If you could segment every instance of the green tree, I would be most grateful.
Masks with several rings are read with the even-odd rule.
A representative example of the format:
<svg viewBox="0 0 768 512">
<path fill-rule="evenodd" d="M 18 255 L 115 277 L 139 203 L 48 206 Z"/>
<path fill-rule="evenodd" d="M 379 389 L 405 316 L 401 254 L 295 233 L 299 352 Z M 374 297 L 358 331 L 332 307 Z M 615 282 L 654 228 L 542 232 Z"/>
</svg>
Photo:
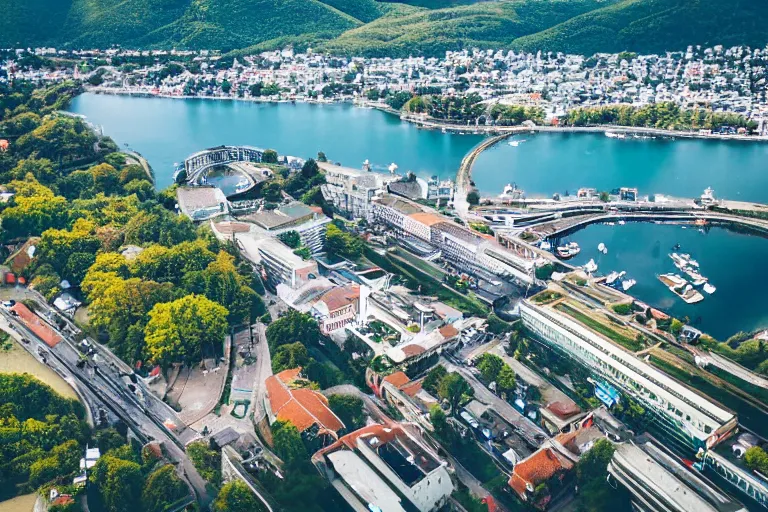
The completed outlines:
<svg viewBox="0 0 768 512">
<path fill-rule="evenodd" d="M 492 382 L 496 380 L 499 373 L 504 366 L 504 362 L 500 357 L 493 354 L 484 353 L 478 360 L 476 366 L 483 378 L 488 382 Z"/>
<path fill-rule="evenodd" d="M 446 369 L 441 365 L 437 365 L 430 370 L 422 383 L 422 387 L 430 393 L 436 395 L 438 392 L 439 387 L 442 380 L 448 373 Z"/>
<path fill-rule="evenodd" d="M 451 410 L 455 413 L 460 402 L 465 394 L 469 395 L 473 392 L 467 381 L 459 374 L 454 372 L 446 375 L 441 381 L 438 390 L 438 394 L 440 398 L 447 400 L 451 407 Z"/>
<path fill-rule="evenodd" d="M 264 510 L 262 503 L 244 483 L 238 480 L 235 480 L 224 485 L 213 504 L 213 510 L 216 512 L 259 512 Z"/>
<path fill-rule="evenodd" d="M 309 361 L 309 356 L 306 348 L 301 342 L 297 342 L 286 344 L 279 346 L 272 357 L 272 366 L 273 372 L 277 373 L 287 369 L 292 369 L 306 366 Z"/>
<path fill-rule="evenodd" d="M 92 470 L 90 478 L 92 483 L 96 485 L 102 497 L 105 508 L 108 512 L 131 512 L 135 510 L 136 504 L 140 503 L 143 483 L 141 468 L 137 463 L 124 460 L 106 454 L 101 457 Z"/>
<path fill-rule="evenodd" d="M 276 164 L 278 161 L 278 155 L 276 151 L 271 149 L 266 149 L 268 150 L 265 150 L 262 157 L 262 161 L 263 163 L 267 163 Z"/>
<path fill-rule="evenodd" d="M 479 204 L 480 197 L 478 192 L 474 190 L 471 190 L 467 195 L 466 199 L 469 204 L 473 206 L 475 206 Z"/>
<path fill-rule="evenodd" d="M 768 474 L 768 454 L 760 446 L 753 446 L 746 451 L 744 457 L 745 462 L 750 469 L 760 472 L 764 474 Z"/>
<path fill-rule="evenodd" d="M 149 320 L 145 328 L 145 338 L 147 354 L 152 361 L 165 366 L 176 361 L 194 362 L 201 359 L 204 347 L 213 350 L 222 344 L 227 328 L 226 318 L 228 314 L 227 309 L 203 296 L 197 295 L 188 295 L 172 302 L 156 304 L 149 313 Z"/>
<path fill-rule="evenodd" d="M 343 231 L 334 224 L 328 224 L 326 228 L 326 232 L 325 249 L 329 254 L 352 258 L 357 258 L 362 254 L 364 246 L 363 242 L 359 237 Z"/>
<path fill-rule="evenodd" d="M 294 249 L 298 248 L 301 244 L 301 237 L 297 231 L 292 230 L 287 232 L 280 235 L 279 237 L 281 241 L 291 248 Z"/>
<path fill-rule="evenodd" d="M 276 351 L 279 346 L 299 341 L 306 345 L 311 345 L 316 344 L 320 340 L 321 334 L 317 323 L 310 315 L 293 310 L 290 310 L 281 317 L 270 324 L 266 330 L 266 335 L 270 350 Z"/>
<path fill-rule="evenodd" d="M 275 452 L 283 461 L 290 463 L 299 460 L 304 460 L 308 458 L 308 454 L 298 430 L 294 425 L 288 422 L 277 421 L 271 425 Z"/>
<path fill-rule="evenodd" d="M 143 510 L 150 512 L 164 512 L 170 505 L 183 498 L 189 494 L 189 490 L 186 484 L 177 476 L 175 466 L 167 464 L 151 473 L 147 478 L 142 491 L 142 500 Z"/>
<path fill-rule="evenodd" d="M 496 378 L 496 382 L 498 391 L 505 393 L 509 393 L 515 390 L 516 386 L 516 377 L 514 372 L 510 366 L 505 363 L 498 374 Z"/>
<path fill-rule="evenodd" d="M 186 446 L 186 450 L 187 454 L 202 477 L 207 481 L 216 486 L 220 485 L 221 479 L 221 453 L 212 449 L 205 443 L 201 441 L 195 441 Z"/>
<path fill-rule="evenodd" d="M 578 501 L 578 508 L 587 512 L 608 512 L 618 510 L 629 510 L 630 508 L 626 493 L 622 488 L 614 489 L 607 481 L 607 467 L 613 455 L 615 448 L 607 439 L 599 439 L 588 452 L 582 455 L 576 466 L 576 477 L 579 490 Z"/>
<path fill-rule="evenodd" d="M 365 426 L 365 414 L 363 400 L 357 397 L 349 395 L 345 395 L 333 394 L 328 397 L 329 407 L 344 424 L 347 430 L 351 432 Z"/>
</svg>

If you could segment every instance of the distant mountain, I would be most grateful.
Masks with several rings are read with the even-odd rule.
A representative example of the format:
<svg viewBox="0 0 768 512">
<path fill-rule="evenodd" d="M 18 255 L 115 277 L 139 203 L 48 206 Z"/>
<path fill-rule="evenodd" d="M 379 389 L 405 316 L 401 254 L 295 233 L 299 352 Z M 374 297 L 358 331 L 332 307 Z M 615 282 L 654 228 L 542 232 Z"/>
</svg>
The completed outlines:
<svg viewBox="0 0 768 512">
<path fill-rule="evenodd" d="M 766 45 L 768 37 L 768 0 L 404 0 L 400 3 L 374 0 L 0 0 L 0 47 L 47 46 L 82 48 L 105 48 L 116 44 L 133 48 L 183 48 L 257 51 L 290 43 L 341 53 L 377 56 L 440 55 L 446 50 L 472 47 L 562 51 L 587 54 L 618 51 L 659 52 L 684 49 L 689 44 L 735 44 Z"/>
<path fill-rule="evenodd" d="M 650 53 L 659 53 L 669 50 L 681 50 L 692 44 L 711 44 L 764 46 L 768 41 L 768 0 L 623 0 L 617 3 L 580 15 L 541 32 L 517 39 L 512 46 L 529 51 L 552 50 L 584 54 L 591 54 L 599 52 L 620 52 L 626 50 Z"/>
</svg>

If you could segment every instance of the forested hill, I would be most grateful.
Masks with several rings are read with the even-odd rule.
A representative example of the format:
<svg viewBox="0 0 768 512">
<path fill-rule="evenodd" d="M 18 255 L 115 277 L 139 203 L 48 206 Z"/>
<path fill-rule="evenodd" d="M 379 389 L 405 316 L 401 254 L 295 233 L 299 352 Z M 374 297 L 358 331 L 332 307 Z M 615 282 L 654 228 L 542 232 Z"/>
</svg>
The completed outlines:
<svg viewBox="0 0 768 512">
<path fill-rule="evenodd" d="M 440 55 L 446 50 L 470 47 L 562 51 L 587 54 L 618 51 L 655 52 L 684 49 L 688 44 L 747 44 L 758 47 L 768 43 L 768 1 L 764 0 L 482 0 L 405 0 L 398 2 L 369 0 L 0 0 L 0 47 L 47 46 L 78 48 L 104 48 L 113 45 L 134 48 L 182 48 L 256 51 L 290 44 L 341 53 L 375 56 Z"/>
</svg>

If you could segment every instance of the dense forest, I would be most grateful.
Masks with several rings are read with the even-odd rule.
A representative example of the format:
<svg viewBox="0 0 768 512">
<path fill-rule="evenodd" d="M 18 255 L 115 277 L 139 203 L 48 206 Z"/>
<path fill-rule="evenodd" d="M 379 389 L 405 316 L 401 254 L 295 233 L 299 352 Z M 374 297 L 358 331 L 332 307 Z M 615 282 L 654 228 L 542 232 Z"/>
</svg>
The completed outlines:
<svg viewBox="0 0 768 512">
<path fill-rule="evenodd" d="M 292 44 L 337 53 L 377 56 L 439 55 L 449 50 L 473 47 L 560 51 L 588 54 L 629 50 L 646 53 L 685 49 L 689 44 L 747 44 L 757 46 L 768 44 L 768 32 L 764 31 L 768 17 L 768 3 L 749 0 L 720 1 L 714 0 L 405 0 L 401 2 L 366 0 L 110 0 L 95 2 L 85 0 L 0 0 L 0 47 L 20 47 L 46 45 L 75 48 L 120 46 L 166 48 L 175 47 L 257 51 Z"/>
<path fill-rule="evenodd" d="M 135 160 L 119 151 L 112 139 L 97 136 L 81 119 L 58 112 L 80 88 L 73 82 L 65 82 L 47 89 L 33 90 L 18 82 L 0 96 L 0 132 L 12 139 L 9 150 L 0 154 L 0 185 L 15 196 L 2 205 L 0 239 L 6 243 L 38 236 L 36 258 L 21 272 L 39 292 L 51 301 L 59 292 L 62 278 L 79 287 L 90 307 L 90 328 L 126 362 L 148 361 L 165 366 L 175 362 L 195 362 L 206 356 L 220 355 L 222 341 L 229 328 L 250 321 L 267 312 L 257 291 L 264 292 L 260 281 L 249 265 L 239 261 L 239 252 L 229 245 L 221 244 L 208 228 L 196 229 L 190 220 L 174 214 L 175 189 L 156 193 L 151 178 Z M 125 245 L 138 247 L 139 254 L 129 260 L 118 251 Z"/>
</svg>

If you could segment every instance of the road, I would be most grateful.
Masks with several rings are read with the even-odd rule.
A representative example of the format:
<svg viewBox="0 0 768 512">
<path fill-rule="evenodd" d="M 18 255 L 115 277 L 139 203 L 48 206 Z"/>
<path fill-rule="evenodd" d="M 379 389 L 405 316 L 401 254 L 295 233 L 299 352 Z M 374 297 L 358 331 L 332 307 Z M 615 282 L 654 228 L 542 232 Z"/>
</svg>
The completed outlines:
<svg viewBox="0 0 768 512">
<path fill-rule="evenodd" d="M 537 435 L 549 437 L 544 430 L 520 413 L 504 400 L 494 394 L 489 390 L 474 375 L 474 374 L 465 367 L 457 365 L 451 362 L 444 357 L 440 357 L 440 363 L 450 372 L 457 372 L 467 380 L 474 390 L 474 394 L 475 398 L 486 404 L 491 406 L 495 412 L 516 428 L 517 432 L 535 447 L 541 443 L 536 438 Z"/>
<path fill-rule="evenodd" d="M 156 440 L 162 443 L 170 459 L 181 467 L 182 473 L 195 492 L 198 500 L 206 508 L 212 500 L 206 488 L 206 483 L 185 453 L 182 439 L 198 435 L 179 422 L 175 432 L 162 425 L 167 421 L 173 422 L 178 419 L 174 411 L 151 393 L 138 380 L 140 392 L 136 394 L 128 388 L 125 364 L 90 338 L 85 338 L 96 351 L 82 370 L 76 366 L 83 356 L 75 346 L 74 336 L 79 330 L 66 318 L 66 327 L 58 331 L 64 339 L 53 348 L 49 348 L 21 323 L 18 319 L 3 308 L 2 315 L 12 328 L 31 342 L 22 346 L 38 358 L 38 346 L 48 354 L 47 361 L 68 378 L 74 379 L 86 397 L 90 397 L 94 405 L 105 409 L 121 420 L 142 440 Z M 40 316 L 48 320 L 61 316 L 39 297 L 35 297 L 36 311 Z M 25 298 L 31 296 L 27 290 Z"/>
<path fill-rule="evenodd" d="M 266 414 L 264 403 L 266 396 L 266 389 L 265 382 L 267 378 L 273 374 L 271 363 L 271 356 L 265 334 L 266 326 L 262 323 L 258 323 L 253 326 L 254 337 L 256 337 L 255 350 L 257 360 L 255 364 L 258 365 L 258 370 L 255 376 L 254 381 L 252 400 L 253 424 L 259 423 Z"/>
</svg>

